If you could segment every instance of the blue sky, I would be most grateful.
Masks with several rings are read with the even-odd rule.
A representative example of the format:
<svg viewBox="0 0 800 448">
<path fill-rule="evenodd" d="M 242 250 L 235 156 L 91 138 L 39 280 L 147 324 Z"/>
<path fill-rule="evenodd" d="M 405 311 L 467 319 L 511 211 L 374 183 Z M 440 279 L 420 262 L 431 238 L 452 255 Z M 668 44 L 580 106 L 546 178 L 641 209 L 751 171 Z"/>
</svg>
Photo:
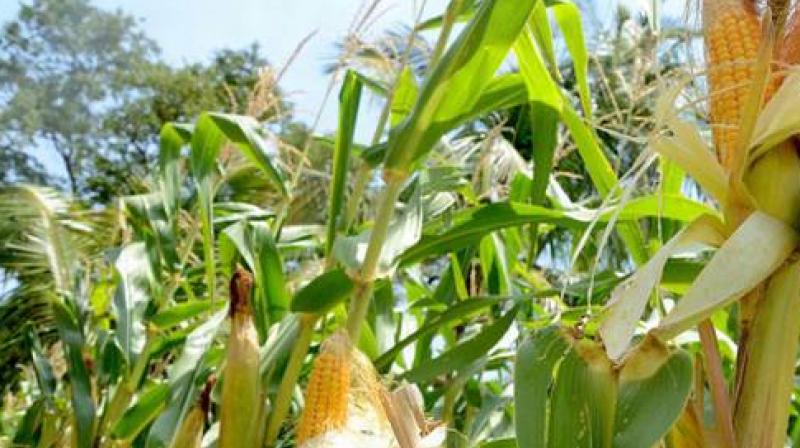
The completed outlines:
<svg viewBox="0 0 800 448">
<path fill-rule="evenodd" d="M 94 0 L 99 7 L 120 8 L 142 19 L 142 27 L 162 47 L 164 59 L 176 64 L 203 60 L 217 48 L 240 48 L 257 41 L 272 64 L 283 65 L 301 40 L 312 32 L 316 33 L 285 75 L 282 87 L 298 107 L 298 116 L 309 123 L 318 109 L 329 81 L 322 72 L 323 66 L 335 58 L 337 52 L 332 44 L 345 35 L 352 19 L 362 6 L 362 0 Z M 405 23 L 413 23 L 415 0 L 384 0 L 377 10 L 379 18 L 369 29 L 375 33 L 387 28 Z M 335 107 L 329 107 L 323 117 L 322 130 L 331 130 L 335 125 Z M 426 0 L 426 10 L 432 13 L 444 10 L 447 0 Z"/>
<path fill-rule="evenodd" d="M 120 9 L 140 19 L 141 28 L 160 45 L 164 59 L 175 65 L 207 60 L 214 50 L 224 48 L 240 48 L 257 41 L 272 64 L 282 65 L 300 41 L 311 32 L 317 32 L 286 74 L 280 85 L 297 107 L 297 116 L 307 122 L 311 122 L 322 100 L 328 81 L 322 70 L 326 63 L 332 61 L 336 54 L 333 43 L 345 35 L 353 17 L 363 5 L 363 0 L 92 0 L 97 6 L 108 9 Z M 386 29 L 412 23 L 415 16 L 415 7 L 424 0 L 383 0 L 378 8 L 379 18 L 370 26 L 367 36 L 377 34 Z M 633 6 L 647 6 L 651 0 L 587 0 L 602 22 L 618 1 L 622 1 Z M 336 123 L 336 106 L 331 100 L 324 112 L 319 131 L 332 131 Z M 19 0 L 1 0 L 0 5 L 0 23 L 12 19 L 18 11 Z M 448 0 L 425 0 L 425 17 L 429 17 L 444 10 Z M 673 12 L 681 10 L 684 0 L 669 0 L 667 9 Z"/>
</svg>

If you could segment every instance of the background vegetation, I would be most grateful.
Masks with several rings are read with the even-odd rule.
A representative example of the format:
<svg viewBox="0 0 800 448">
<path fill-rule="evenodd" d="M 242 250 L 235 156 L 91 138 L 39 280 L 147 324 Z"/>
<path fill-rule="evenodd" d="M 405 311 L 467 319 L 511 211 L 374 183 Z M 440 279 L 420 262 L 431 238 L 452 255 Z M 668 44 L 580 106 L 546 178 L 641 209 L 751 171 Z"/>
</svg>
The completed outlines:
<svg viewBox="0 0 800 448">
<path fill-rule="evenodd" d="M 225 389 L 246 384 L 231 366 L 246 351 L 253 371 L 253 407 L 237 414 L 254 416 L 253 446 L 295 446 L 297 422 L 311 398 L 301 396 L 325 340 L 343 328 L 389 390 L 413 384 L 422 392 L 421 410 L 452 447 L 727 446 L 724 416 L 733 412 L 718 402 L 719 380 L 734 382 L 741 331 L 739 306 L 721 302 L 666 325 L 680 301 L 717 257 L 681 246 L 682 235 L 720 226 L 724 200 L 683 161 L 652 149 L 658 137 L 679 138 L 677 118 L 695 124 L 699 144 L 709 160 L 708 84 L 702 76 L 701 37 L 692 17 L 664 20 L 656 0 L 645 13 L 618 7 L 611 22 L 586 26 L 592 5 L 563 1 L 453 0 L 445 11 L 420 15 L 418 22 L 366 40 L 363 32 L 380 2 L 369 2 L 336 47 L 339 57 L 325 68 L 338 95 L 338 129 L 328 136 L 297 120 L 279 85 L 284 70 L 271 67 L 259 46 L 218 51 L 209 62 L 175 68 L 160 60 L 158 48 L 125 13 L 101 10 L 86 0 L 35 0 L 25 4 L 0 35 L 0 265 L 0 391 L 5 395 L 0 423 L 0 446 L 236 446 L 217 434 L 226 425 Z M 236 301 L 241 268 L 253 274 L 251 346 L 234 345 L 243 331 L 227 302 Z M 795 233 L 774 226 L 777 263 L 754 282 L 760 283 L 790 256 Z M 67 178 L 53 177 L 31 153 L 33 147 L 51 149 L 60 159 Z M 797 403 L 792 401 L 786 441 L 800 440 Z M 642 305 L 633 319 L 614 317 L 622 298 Z M 700 242 L 724 252 L 730 234 L 720 231 Z M 199 415 L 196 445 L 181 445 L 192 415 Z M 376 124 L 370 141 L 357 141 L 354 129 L 365 121 Z M 714 339 L 710 344 L 695 327 L 708 318 Z"/>
</svg>

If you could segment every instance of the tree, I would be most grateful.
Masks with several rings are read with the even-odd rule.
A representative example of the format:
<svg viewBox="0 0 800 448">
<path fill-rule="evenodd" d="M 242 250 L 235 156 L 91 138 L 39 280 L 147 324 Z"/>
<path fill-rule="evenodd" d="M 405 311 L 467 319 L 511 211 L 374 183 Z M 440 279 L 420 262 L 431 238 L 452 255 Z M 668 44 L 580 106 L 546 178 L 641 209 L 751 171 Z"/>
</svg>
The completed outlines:
<svg viewBox="0 0 800 448">
<path fill-rule="evenodd" d="M 110 12 L 94 7 L 89 0 L 35 0 L 22 6 L 16 19 L 4 26 L 0 39 L 0 146 L 5 151 L 0 164 L 0 184 L 23 182 L 42 184 L 50 177 L 49 185 L 68 188 L 74 196 L 93 203 L 106 203 L 116 197 L 142 190 L 141 184 L 153 162 L 160 128 L 168 121 L 189 121 L 205 110 L 248 113 L 252 91 L 261 80 L 267 62 L 257 45 L 239 49 L 225 49 L 214 54 L 210 63 L 196 63 L 177 69 L 158 59 L 159 47 L 139 29 L 136 20 L 120 11 Z M 56 179 L 30 154 L 33 147 L 54 151 L 62 163 L 67 179 Z M 273 86 L 266 86 L 267 91 L 259 115 L 279 114 L 288 109 Z"/>
<path fill-rule="evenodd" d="M 43 174 L 41 168 L 21 148 L 39 145 L 52 149 L 60 158 L 67 176 L 68 186 L 73 194 L 79 194 L 86 186 L 81 173 L 90 161 L 100 128 L 104 111 L 135 88 L 136 75 L 157 53 L 157 46 L 138 29 L 133 18 L 120 12 L 108 12 L 95 8 L 86 0 L 35 0 L 29 4 L 22 5 L 18 17 L 4 27 L 0 40 L 0 89 L 3 111 L 0 115 L 0 128 L 5 147 L 15 146 L 17 163 L 2 174 L 2 182 Z"/>
</svg>

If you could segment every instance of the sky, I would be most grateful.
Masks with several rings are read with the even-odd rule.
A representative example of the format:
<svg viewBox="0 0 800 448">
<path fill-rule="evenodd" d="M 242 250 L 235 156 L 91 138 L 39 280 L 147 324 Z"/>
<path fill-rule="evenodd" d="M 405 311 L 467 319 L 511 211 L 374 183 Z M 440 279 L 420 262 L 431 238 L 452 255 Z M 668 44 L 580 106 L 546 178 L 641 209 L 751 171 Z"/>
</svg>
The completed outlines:
<svg viewBox="0 0 800 448">
<path fill-rule="evenodd" d="M 179 65 L 208 60 L 214 51 L 223 48 L 242 48 L 256 42 L 260 44 L 265 55 L 273 66 L 282 66 L 302 40 L 311 33 L 316 32 L 285 74 L 280 86 L 295 105 L 297 118 L 308 123 L 312 122 L 323 99 L 329 81 L 322 68 L 337 56 L 334 44 L 344 36 L 353 18 L 363 6 L 364 0 L 93 0 L 94 5 L 106 9 L 119 9 L 139 19 L 142 30 L 161 47 L 163 59 L 172 64 Z M 383 0 L 377 10 L 378 19 L 369 27 L 366 37 L 374 36 L 385 30 L 413 23 L 418 5 L 425 1 L 425 19 L 445 10 L 448 0 Z M 606 21 L 617 2 L 621 1 L 635 7 L 646 7 L 654 0 L 585 0 L 600 21 Z M 333 96 L 324 111 L 318 131 L 329 132 L 336 127 L 336 105 Z M 0 0 L 0 24 L 13 19 L 19 8 L 20 0 Z M 666 10 L 678 11 L 686 0 L 667 0 Z M 368 134 L 361 125 L 361 135 Z M 42 156 L 45 161 L 53 159 Z"/>
</svg>

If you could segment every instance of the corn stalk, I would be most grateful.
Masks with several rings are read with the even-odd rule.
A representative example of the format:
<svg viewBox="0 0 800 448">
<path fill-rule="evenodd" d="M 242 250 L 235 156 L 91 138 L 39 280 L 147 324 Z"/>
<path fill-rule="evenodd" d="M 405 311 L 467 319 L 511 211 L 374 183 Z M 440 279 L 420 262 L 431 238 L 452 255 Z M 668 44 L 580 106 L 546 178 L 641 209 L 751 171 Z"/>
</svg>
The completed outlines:
<svg viewBox="0 0 800 448">
<path fill-rule="evenodd" d="M 726 1 L 705 1 L 706 44 L 709 56 L 711 120 L 715 128 L 715 140 L 721 162 L 729 174 L 729 194 L 723 209 L 731 233 L 737 230 L 754 210 L 763 211 L 791 226 L 799 224 L 797 178 L 800 173 L 800 163 L 794 143 L 786 140 L 754 160 L 750 154 L 752 137 L 764 102 L 772 98 L 780 80 L 774 81 L 771 69 L 774 55 L 779 55 L 788 8 L 786 2 L 769 2 L 778 10 L 767 9 L 760 20 L 751 2 Z M 800 320 L 796 318 L 798 273 L 796 262 L 789 262 L 761 284 L 754 287 L 740 302 L 740 335 L 734 393 L 733 418 L 737 445 L 741 447 L 769 448 L 783 446 L 788 422 L 790 397 L 793 389 L 794 363 L 800 331 Z M 734 28 L 739 34 L 730 34 Z"/>
</svg>

